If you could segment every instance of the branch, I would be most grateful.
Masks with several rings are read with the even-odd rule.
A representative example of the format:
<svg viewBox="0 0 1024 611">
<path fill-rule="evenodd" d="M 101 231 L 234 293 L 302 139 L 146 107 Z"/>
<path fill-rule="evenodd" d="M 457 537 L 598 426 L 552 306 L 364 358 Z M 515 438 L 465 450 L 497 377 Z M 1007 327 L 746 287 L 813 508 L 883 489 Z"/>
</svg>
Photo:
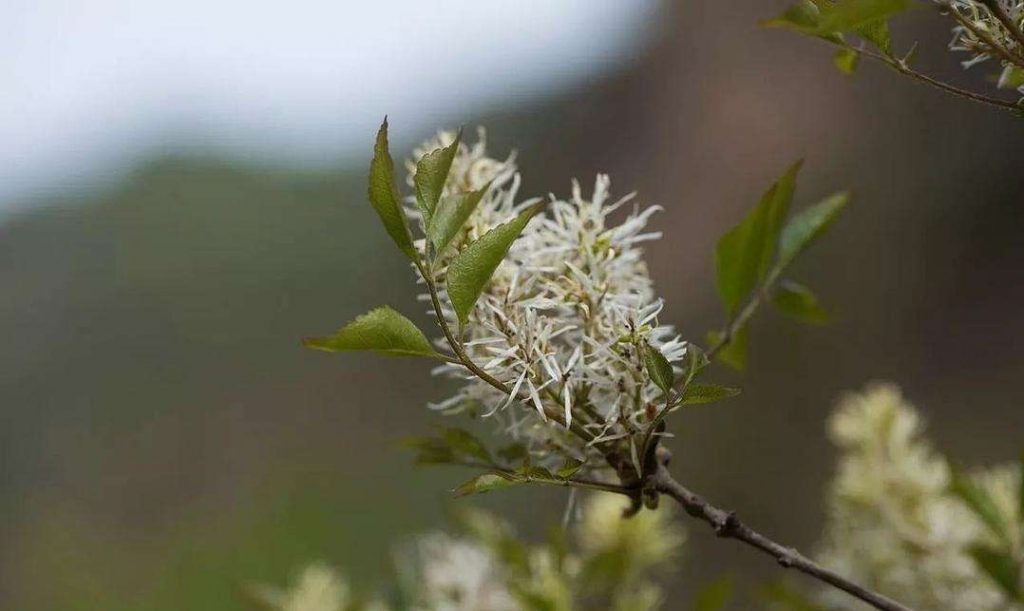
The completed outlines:
<svg viewBox="0 0 1024 611">
<path fill-rule="evenodd" d="M 708 360 L 713 360 L 715 356 L 731 342 L 753 315 L 779 279 L 783 270 L 776 265 L 771 272 L 746 305 L 736 316 L 729 321 L 721 336 L 720 340 L 706 352 Z"/>
<path fill-rule="evenodd" d="M 1024 33 L 1018 24 L 1014 23 L 997 0 L 979 0 L 1002 25 L 1010 34 L 1020 48 L 1024 49 Z"/>
<path fill-rule="evenodd" d="M 666 460 L 662 460 L 651 478 L 651 483 L 657 492 L 667 495 L 677 501 L 689 515 L 704 521 L 714 528 L 717 536 L 739 540 L 775 558 L 782 567 L 794 569 L 841 590 L 881 611 L 913 611 L 910 608 L 885 596 L 867 589 L 816 563 L 799 553 L 796 549 L 782 545 L 754 530 L 739 520 L 734 512 L 724 510 L 711 504 L 673 479 L 665 465 Z"/>
<path fill-rule="evenodd" d="M 1001 45 L 986 32 L 980 29 L 951 4 L 947 2 L 942 5 L 947 9 L 954 19 L 981 41 L 988 47 L 986 53 L 990 55 L 994 54 L 997 55 L 1005 61 L 1016 66 L 1024 67 L 1024 58 L 1019 53 L 1013 53 Z"/>
</svg>

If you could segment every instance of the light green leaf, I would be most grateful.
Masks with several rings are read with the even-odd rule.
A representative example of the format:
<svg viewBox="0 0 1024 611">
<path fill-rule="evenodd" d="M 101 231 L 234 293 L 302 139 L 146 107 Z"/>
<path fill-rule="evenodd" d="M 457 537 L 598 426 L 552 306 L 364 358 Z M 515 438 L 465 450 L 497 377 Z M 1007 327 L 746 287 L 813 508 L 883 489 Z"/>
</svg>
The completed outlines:
<svg viewBox="0 0 1024 611">
<path fill-rule="evenodd" d="M 661 352 L 649 344 L 645 342 L 641 349 L 643 361 L 648 374 L 653 382 L 664 392 L 668 394 L 674 383 L 674 373 L 671 365 Z"/>
<path fill-rule="evenodd" d="M 773 18 L 763 20 L 758 24 L 764 27 L 776 27 L 794 30 L 800 33 L 825 39 L 837 43 L 842 43 L 842 37 L 836 33 L 819 34 L 818 30 L 822 19 L 820 10 L 816 3 L 809 0 L 799 0 L 796 4 L 792 5 L 779 15 Z"/>
<path fill-rule="evenodd" d="M 807 287 L 791 281 L 783 281 L 775 290 L 772 296 L 772 303 L 778 310 L 803 322 L 810 324 L 820 325 L 829 323 L 829 316 L 819 302 L 815 294 Z"/>
<path fill-rule="evenodd" d="M 912 5 L 911 0 L 844 0 L 830 5 L 826 10 L 822 10 L 822 17 L 814 33 L 821 35 L 836 32 L 854 32 L 864 35 L 860 30 L 886 18 L 909 9 Z"/>
<path fill-rule="evenodd" d="M 450 145 L 435 150 L 423 156 L 417 163 L 414 181 L 417 203 L 423 215 L 425 223 L 429 227 L 432 216 L 443 191 L 444 186 L 461 139 L 461 128 L 454 140 Z"/>
<path fill-rule="evenodd" d="M 368 193 L 369 200 L 380 218 L 387 232 L 402 252 L 412 260 L 417 260 L 417 256 L 395 186 L 393 162 L 388 149 L 388 123 L 386 117 L 377 134 L 373 159 L 370 167 Z"/>
<path fill-rule="evenodd" d="M 1006 594 L 1013 601 L 1020 600 L 1021 592 L 1021 566 L 1019 562 L 1010 551 L 995 550 L 982 546 L 975 546 L 970 549 L 970 554 L 979 566 Z"/>
<path fill-rule="evenodd" d="M 423 333 L 409 320 L 391 308 L 384 306 L 375 309 L 357 318 L 332 336 L 321 338 L 307 338 L 303 340 L 304 345 L 311 348 L 330 352 L 353 351 L 372 351 L 391 356 L 420 356 L 435 357 L 439 356 Z"/>
<path fill-rule="evenodd" d="M 1005 517 L 994 500 L 990 495 L 987 489 L 977 484 L 970 476 L 959 469 L 954 469 L 952 474 L 951 489 L 978 517 L 1000 541 L 1009 542 L 1009 526 L 1006 522 Z"/>
<path fill-rule="evenodd" d="M 838 50 L 835 54 L 833 60 L 836 67 L 844 74 L 848 76 L 853 75 L 859 62 L 860 54 L 854 49 L 844 48 Z"/>
<path fill-rule="evenodd" d="M 518 236 L 532 217 L 541 210 L 542 206 L 538 204 L 523 212 L 513 220 L 492 229 L 459 253 L 449 265 L 447 273 L 447 286 L 449 296 L 460 323 L 464 325 L 477 300 L 501 261 L 507 253 L 512 243 Z"/>
<path fill-rule="evenodd" d="M 436 253 L 440 254 L 463 227 L 477 206 L 489 187 L 489 184 L 476 191 L 461 193 L 441 198 L 426 228 L 426 233 L 432 244 Z"/>
<path fill-rule="evenodd" d="M 574 475 L 584 466 L 584 462 L 571 458 L 567 458 L 565 463 L 556 473 L 557 477 L 564 479 L 569 479 Z"/>
<path fill-rule="evenodd" d="M 506 488 L 525 483 L 524 479 L 493 473 L 486 473 L 477 476 L 457 487 L 454 491 L 455 497 L 461 497 L 473 494 L 479 494 L 489 492 L 493 490 Z"/>
<path fill-rule="evenodd" d="M 734 580 L 730 577 L 726 577 L 712 582 L 707 585 L 702 587 L 695 598 L 693 607 L 695 611 L 721 611 L 725 609 L 734 596 Z"/>
<path fill-rule="evenodd" d="M 741 390 L 737 388 L 728 387 L 711 384 L 695 384 L 688 385 L 683 394 L 681 400 L 680 405 L 694 405 L 711 403 L 734 397 L 740 394 Z"/>
<path fill-rule="evenodd" d="M 769 269 L 782 224 L 786 216 L 794 192 L 796 175 L 803 163 L 798 161 L 763 195 L 759 203 L 740 224 L 729 231 L 719 240 L 716 251 L 717 285 L 728 314 L 733 315 Z"/>
<path fill-rule="evenodd" d="M 795 214 L 783 230 L 780 241 L 778 266 L 783 269 L 790 264 L 794 258 L 808 248 L 837 218 L 849 201 L 849 194 L 844 192 L 831 195 L 824 200 Z"/>
<path fill-rule="evenodd" d="M 998 87 L 1002 89 L 1018 89 L 1024 85 L 1024 68 L 1010 65 L 1005 67 L 1003 72 L 1000 77 L 998 83 Z"/>
<path fill-rule="evenodd" d="M 684 384 L 689 384 L 709 363 L 707 355 L 700 347 L 693 343 L 688 342 L 684 362 L 684 366 L 686 373 Z"/>
<path fill-rule="evenodd" d="M 744 325 L 734 332 L 730 342 L 718 351 L 716 357 L 720 362 L 739 371 L 743 371 L 746 367 L 749 338 L 748 326 Z M 722 332 L 713 331 L 708 334 L 709 345 L 714 346 L 718 344 L 722 338 Z"/>
<path fill-rule="evenodd" d="M 854 30 L 855 33 L 873 44 L 888 57 L 892 54 L 891 37 L 887 19 L 880 19 L 868 23 Z"/>
</svg>

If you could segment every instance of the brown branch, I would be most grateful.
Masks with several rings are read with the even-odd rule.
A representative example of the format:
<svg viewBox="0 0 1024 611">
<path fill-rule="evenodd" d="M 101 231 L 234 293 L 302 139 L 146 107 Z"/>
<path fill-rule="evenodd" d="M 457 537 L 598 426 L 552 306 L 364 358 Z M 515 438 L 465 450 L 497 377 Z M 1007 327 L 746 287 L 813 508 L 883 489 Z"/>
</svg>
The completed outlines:
<svg viewBox="0 0 1024 611">
<path fill-rule="evenodd" d="M 846 592 L 881 611 L 913 611 L 909 607 L 859 585 L 805 557 L 794 548 L 785 546 L 761 534 L 739 520 L 735 513 L 716 507 L 672 478 L 665 465 L 666 461 L 662 459 L 647 486 L 653 486 L 655 490 L 676 500 L 689 515 L 708 523 L 719 537 L 735 539 L 753 547 L 773 557 L 783 568 L 791 568 Z"/>
</svg>

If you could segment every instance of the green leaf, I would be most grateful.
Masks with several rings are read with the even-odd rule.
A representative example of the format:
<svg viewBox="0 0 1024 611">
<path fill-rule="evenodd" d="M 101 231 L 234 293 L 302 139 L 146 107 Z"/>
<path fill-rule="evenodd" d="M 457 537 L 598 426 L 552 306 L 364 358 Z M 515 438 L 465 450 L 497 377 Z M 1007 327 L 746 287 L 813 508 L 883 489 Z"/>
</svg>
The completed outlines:
<svg viewBox="0 0 1024 611">
<path fill-rule="evenodd" d="M 440 254 L 462 228 L 477 206 L 489 187 L 489 184 L 479 190 L 442 197 L 427 225 L 426 233 L 432 244 L 436 253 Z"/>
<path fill-rule="evenodd" d="M 417 256 L 395 186 L 393 162 L 388 149 L 388 123 L 386 117 L 377 134 L 373 157 L 370 167 L 368 193 L 369 200 L 380 218 L 387 232 L 402 252 L 412 260 L 416 262 Z"/>
<path fill-rule="evenodd" d="M 574 475 L 584 466 L 584 462 L 571 458 L 567 458 L 565 463 L 556 473 L 557 477 L 564 479 L 569 479 Z"/>
<path fill-rule="evenodd" d="M 1024 528 L 1024 450 L 1022 450 L 1019 457 L 1019 485 L 1018 492 L 1019 498 L 1018 511 L 1018 515 L 1021 521 L 1020 527 Z"/>
<path fill-rule="evenodd" d="M 456 464 L 458 460 L 455 454 L 449 445 L 440 439 L 429 437 L 413 437 L 403 441 L 402 445 L 417 450 L 417 454 L 413 464 L 420 465 Z"/>
<path fill-rule="evenodd" d="M 959 497 L 978 517 L 1001 542 L 1009 542 L 1009 526 L 1006 522 L 1004 516 L 986 488 L 977 484 L 971 477 L 956 467 L 952 473 L 951 491 Z"/>
<path fill-rule="evenodd" d="M 686 376 L 684 381 L 684 385 L 689 384 L 709 363 L 707 355 L 700 347 L 693 343 L 688 343 L 684 360 L 684 367 L 686 371 Z"/>
<path fill-rule="evenodd" d="M 772 296 L 772 304 L 781 312 L 809 324 L 821 325 L 829 323 L 829 315 L 821 305 L 813 292 L 808 288 L 800 284 L 789 281 L 783 281 L 775 290 Z"/>
<path fill-rule="evenodd" d="M 1024 68 L 1013 66 L 1007 66 L 1002 73 L 998 82 L 998 87 L 1002 89 L 1017 89 L 1024 86 Z"/>
<path fill-rule="evenodd" d="M 425 155 L 418 161 L 414 178 L 417 203 L 423 215 L 425 224 L 429 226 L 432 216 L 440 198 L 455 155 L 461 139 L 461 128 L 454 140 L 449 146 L 437 149 Z"/>
<path fill-rule="evenodd" d="M 746 367 L 749 338 L 748 326 L 744 325 L 734 332 L 731 341 L 717 352 L 716 358 L 722 363 L 739 371 L 743 371 Z M 722 332 L 713 331 L 708 334 L 708 340 L 710 345 L 715 346 L 722 340 Z"/>
<path fill-rule="evenodd" d="M 499 457 L 506 461 L 511 462 L 518 460 L 524 459 L 528 457 L 528 450 L 524 444 L 518 442 L 514 442 L 501 448 L 496 452 Z"/>
<path fill-rule="evenodd" d="M 759 203 L 740 224 L 729 231 L 719 240 L 716 250 L 717 283 L 720 295 L 730 316 L 736 313 L 742 303 L 769 269 L 781 228 L 794 192 L 796 175 L 803 163 L 798 161 L 790 167 L 784 175 L 765 192 Z"/>
<path fill-rule="evenodd" d="M 642 346 L 642 356 L 646 370 L 651 379 L 664 393 L 668 393 L 672 387 L 675 381 L 672 366 L 662 353 L 657 349 L 645 342 Z"/>
<path fill-rule="evenodd" d="M 912 5 L 911 0 L 844 0 L 832 4 L 822 11 L 822 17 L 814 33 L 821 35 L 836 32 L 853 32 L 864 35 L 860 30 L 892 15 L 908 10 Z"/>
<path fill-rule="evenodd" d="M 868 23 L 854 30 L 855 33 L 874 45 L 887 56 L 892 56 L 891 36 L 887 19 L 880 19 Z"/>
<path fill-rule="evenodd" d="M 835 54 L 833 60 L 836 67 L 844 74 L 848 76 L 853 75 L 856 70 L 859 60 L 860 54 L 854 49 L 844 48 L 838 50 Z"/>
<path fill-rule="evenodd" d="M 783 269 L 790 264 L 795 257 L 807 249 L 817 238 L 821 236 L 836 219 L 848 203 L 850 194 L 843 192 L 834 194 L 820 202 L 795 214 L 783 230 L 780 241 L 778 266 Z"/>
<path fill-rule="evenodd" d="M 455 497 L 461 497 L 473 494 L 479 494 L 489 492 L 493 490 L 506 488 L 525 483 L 525 479 L 493 473 L 486 473 L 477 476 L 457 487 L 454 491 Z"/>
<path fill-rule="evenodd" d="M 691 384 L 686 389 L 682 395 L 680 405 L 690 405 L 705 404 L 715 402 L 734 397 L 740 394 L 741 390 L 737 388 L 728 387 L 711 384 Z"/>
<path fill-rule="evenodd" d="M 832 42 L 842 44 L 842 37 L 835 33 L 819 34 L 818 30 L 822 19 L 819 7 L 810 0 L 799 0 L 796 4 L 792 5 L 779 15 L 773 18 L 763 20 L 758 24 L 764 27 L 773 27 L 789 29 L 804 34 L 828 40 Z"/>
<path fill-rule="evenodd" d="M 970 554 L 982 570 L 991 577 L 996 584 L 1004 591 L 1011 600 L 1020 600 L 1021 592 L 1021 566 L 1011 552 L 993 550 L 983 546 L 975 546 L 970 549 Z"/>
<path fill-rule="evenodd" d="M 712 582 L 705 586 L 700 590 L 695 598 L 693 607 L 695 611 L 721 611 L 725 609 L 734 596 L 734 580 L 730 577 L 726 577 Z"/>
<path fill-rule="evenodd" d="M 372 351 L 391 356 L 424 356 L 436 358 L 440 356 L 433 348 L 423 333 L 409 320 L 391 308 L 384 306 L 375 309 L 357 318 L 332 336 L 321 338 L 306 338 L 302 341 L 306 347 L 331 352 L 354 351 Z"/>
<path fill-rule="evenodd" d="M 511 221 L 492 229 L 459 253 L 449 265 L 447 273 L 448 294 L 461 325 L 465 323 L 477 300 L 493 274 L 515 240 L 532 217 L 542 209 L 542 205 L 538 204 L 528 209 Z"/>
<path fill-rule="evenodd" d="M 462 429 L 453 427 L 442 430 L 441 437 L 451 448 L 457 452 L 467 456 L 479 459 L 487 463 L 493 463 L 493 459 L 490 453 L 478 439 L 468 432 Z"/>
</svg>

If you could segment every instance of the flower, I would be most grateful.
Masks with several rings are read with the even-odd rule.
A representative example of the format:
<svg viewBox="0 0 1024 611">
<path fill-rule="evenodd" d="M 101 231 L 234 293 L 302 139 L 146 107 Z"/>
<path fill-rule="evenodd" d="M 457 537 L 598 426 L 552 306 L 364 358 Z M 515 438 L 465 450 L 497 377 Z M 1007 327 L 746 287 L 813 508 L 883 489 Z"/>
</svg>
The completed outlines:
<svg viewBox="0 0 1024 611">
<path fill-rule="evenodd" d="M 589 198 L 574 180 L 569 199 L 550 198 L 548 212 L 531 220 L 493 275 L 463 328 L 464 348 L 473 362 L 512 391 L 510 397 L 468 374 L 460 364 L 445 364 L 435 371 L 465 383 L 456 395 L 431 407 L 450 413 L 477 407 L 516 440 L 524 443 L 538 464 L 552 464 L 567 457 L 602 465 L 595 443 L 624 439 L 639 471 L 633 434 L 649 423 L 660 406 L 661 391 L 648 379 L 640 352 L 646 343 L 661 351 L 670 362 L 681 362 L 689 346 L 671 328 L 657 321 L 664 303 L 655 296 L 641 247 L 644 242 L 661 237 L 645 228 L 658 206 L 642 209 L 634 203 L 621 223 L 613 222 L 612 214 L 632 203 L 633 193 L 612 201 L 608 176 L 598 175 Z M 446 185 L 446 193 L 488 187 L 488 191 L 452 248 L 436 264 L 436 273 L 441 289 L 447 265 L 460 248 L 538 201 L 515 202 L 520 183 L 512 154 L 502 162 L 487 156 L 482 130 L 478 143 L 459 145 Z M 420 156 L 455 138 L 444 131 L 415 151 Z M 587 432 L 588 442 L 566 430 L 574 423 Z M 457 327 L 454 311 L 444 304 L 444 316 L 452 328 Z M 417 214 L 410 202 L 409 216 Z"/>
<path fill-rule="evenodd" d="M 1023 607 L 1009 605 L 995 583 L 978 568 L 969 551 L 984 538 L 984 527 L 964 503 L 950 491 L 951 472 L 947 463 L 923 436 L 924 426 L 915 408 L 904 400 L 898 388 L 890 384 L 873 384 L 861 393 L 846 395 L 829 421 L 829 435 L 842 452 L 828 496 L 828 518 L 820 556 L 823 563 L 854 581 L 917 608 L 970 609 L 974 611 L 1018 610 Z M 1000 491 L 1001 505 L 1009 512 L 1020 486 L 1001 469 L 977 476 L 984 486 Z M 820 599 L 829 609 L 850 610 L 868 608 L 844 594 L 832 590 L 820 592 Z"/>
<path fill-rule="evenodd" d="M 998 59 L 1003 68 L 999 81 L 999 88 L 1014 88 L 1024 94 L 1024 82 L 1020 81 L 1024 73 L 1024 68 L 1011 62 L 1000 56 L 992 49 L 991 42 L 1013 55 L 1024 58 L 1024 50 L 1015 36 L 978 0 L 941 0 L 941 4 L 948 6 L 956 14 L 958 25 L 953 28 L 953 38 L 949 45 L 950 50 L 973 54 L 971 58 L 961 63 L 968 68 L 994 57 Z M 1018 28 L 1024 27 L 1024 0 L 996 0 L 1003 11 Z"/>
<path fill-rule="evenodd" d="M 415 602 L 412 607 L 416 611 L 473 611 L 483 609 L 490 611 L 515 611 L 519 607 L 506 585 L 505 572 L 499 561 L 487 547 L 468 539 L 457 538 L 441 533 L 436 533 L 421 538 L 415 545 L 416 570 L 419 574 L 415 593 Z"/>
<path fill-rule="evenodd" d="M 308 566 L 300 573 L 292 586 L 286 590 L 270 586 L 257 586 L 250 590 L 257 601 L 276 611 L 345 611 L 351 603 L 349 587 L 344 578 L 333 568 L 323 563 L 315 563 Z"/>
</svg>

